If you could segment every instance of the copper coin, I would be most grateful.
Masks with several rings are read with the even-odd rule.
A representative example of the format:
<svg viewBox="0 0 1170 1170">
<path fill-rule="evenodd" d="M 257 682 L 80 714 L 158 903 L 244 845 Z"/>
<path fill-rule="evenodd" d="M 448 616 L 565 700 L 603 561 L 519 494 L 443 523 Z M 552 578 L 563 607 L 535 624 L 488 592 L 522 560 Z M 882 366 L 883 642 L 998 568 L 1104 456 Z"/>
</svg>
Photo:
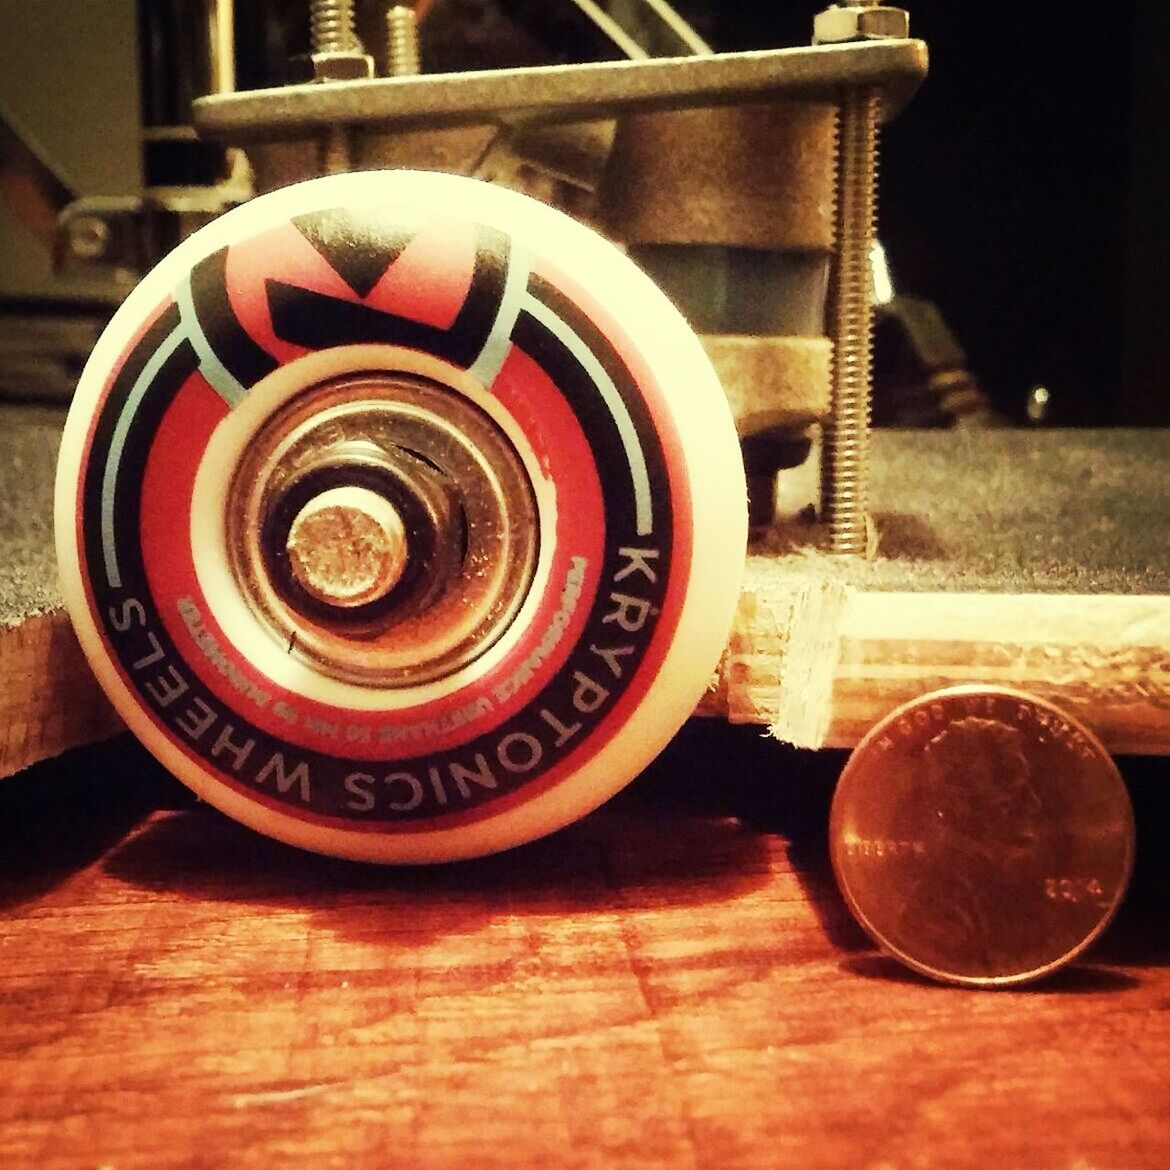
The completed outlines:
<svg viewBox="0 0 1170 1170">
<path fill-rule="evenodd" d="M 1075 958 L 1103 931 L 1124 895 L 1132 868 L 1134 827 L 1128 792 L 1109 754 L 1091 731 L 1047 701 L 1006 689 L 964 686 L 938 691 L 898 708 L 874 727 L 854 750 L 840 778 L 832 806 L 830 833 L 832 863 L 842 892 L 861 925 L 883 949 L 917 971 L 947 982 L 978 986 L 1014 985 L 1050 973 Z"/>
</svg>

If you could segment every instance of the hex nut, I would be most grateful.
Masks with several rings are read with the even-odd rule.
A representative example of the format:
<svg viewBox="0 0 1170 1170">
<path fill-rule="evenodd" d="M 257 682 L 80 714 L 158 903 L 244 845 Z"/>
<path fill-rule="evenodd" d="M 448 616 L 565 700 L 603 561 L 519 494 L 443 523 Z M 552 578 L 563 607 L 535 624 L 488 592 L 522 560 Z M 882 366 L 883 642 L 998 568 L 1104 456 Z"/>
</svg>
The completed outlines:
<svg viewBox="0 0 1170 1170">
<path fill-rule="evenodd" d="M 370 78 L 374 76 L 374 63 L 371 57 L 358 50 L 341 51 L 315 52 L 310 54 L 313 78 L 317 81 L 346 81 Z"/>
<path fill-rule="evenodd" d="M 813 44 L 826 44 L 875 39 L 902 39 L 909 36 L 909 13 L 905 9 L 882 6 L 842 6 L 825 9 L 814 17 Z"/>
</svg>

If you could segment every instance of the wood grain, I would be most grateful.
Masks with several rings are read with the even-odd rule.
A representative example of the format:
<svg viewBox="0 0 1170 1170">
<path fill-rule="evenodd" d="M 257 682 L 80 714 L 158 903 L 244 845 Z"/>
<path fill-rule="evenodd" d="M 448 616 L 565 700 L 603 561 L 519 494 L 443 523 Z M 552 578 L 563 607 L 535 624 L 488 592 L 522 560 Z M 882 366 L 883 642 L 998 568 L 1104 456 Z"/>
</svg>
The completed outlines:
<svg viewBox="0 0 1170 1170">
<path fill-rule="evenodd" d="M 893 708 L 943 686 L 966 683 L 1015 687 L 1048 699 L 1085 721 L 1114 753 L 1170 753 L 1170 596 L 1116 595 L 864 592 L 830 577 L 786 572 L 783 562 L 752 561 L 718 685 L 700 706 L 700 713 L 722 715 L 736 722 L 765 723 L 778 739 L 803 747 L 851 746 Z"/>
<path fill-rule="evenodd" d="M 72 747 L 105 739 L 124 728 L 90 671 L 63 610 L 27 617 L 20 625 L 0 629 L 0 779 L 31 764 L 56 755 Z"/>
<path fill-rule="evenodd" d="M 149 767 L 129 745 L 98 760 L 76 753 L 50 784 L 17 777 L 0 790 L 0 1164 L 8 1170 L 193 1170 L 214 1167 L 318 1166 L 653 1168 L 900 1167 L 1160 1168 L 1170 1163 L 1170 971 L 1163 867 L 1142 900 L 1132 901 L 1091 961 L 1034 991 L 973 992 L 927 985 L 873 953 L 849 921 L 826 872 L 822 831 L 826 784 L 753 732 L 712 722 L 690 731 L 663 764 L 621 800 L 552 839 L 495 859 L 430 870 L 380 870 L 303 855 L 256 837 L 204 807 L 150 812 L 132 775 Z M 774 778 L 783 765 L 793 770 L 800 799 L 781 796 Z M 1155 856 L 1165 858 L 1166 820 L 1147 825 Z"/>
</svg>

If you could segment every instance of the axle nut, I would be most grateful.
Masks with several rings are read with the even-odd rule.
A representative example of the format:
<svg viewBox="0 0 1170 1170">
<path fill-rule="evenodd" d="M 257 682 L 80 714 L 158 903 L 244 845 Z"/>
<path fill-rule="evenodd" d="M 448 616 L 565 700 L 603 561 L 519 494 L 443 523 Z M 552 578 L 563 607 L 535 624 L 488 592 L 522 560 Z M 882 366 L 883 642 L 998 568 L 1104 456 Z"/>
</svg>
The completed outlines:
<svg viewBox="0 0 1170 1170">
<path fill-rule="evenodd" d="M 907 10 L 895 7 L 854 5 L 827 8 L 814 17 L 813 44 L 826 44 L 875 39 L 903 39 L 909 36 L 909 14 Z"/>
</svg>

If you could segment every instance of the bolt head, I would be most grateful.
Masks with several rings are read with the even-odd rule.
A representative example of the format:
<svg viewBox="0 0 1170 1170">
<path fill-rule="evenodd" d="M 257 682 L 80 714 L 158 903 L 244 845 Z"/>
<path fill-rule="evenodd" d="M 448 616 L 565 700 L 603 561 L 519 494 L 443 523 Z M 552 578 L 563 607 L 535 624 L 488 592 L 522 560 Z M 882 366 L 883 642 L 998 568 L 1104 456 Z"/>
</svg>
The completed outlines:
<svg viewBox="0 0 1170 1170">
<path fill-rule="evenodd" d="M 66 236 L 71 254 L 78 259 L 89 261 L 99 260 L 105 255 L 110 245 L 111 235 L 110 226 L 100 217 L 93 215 L 79 215 L 69 221 L 66 227 Z"/>
<path fill-rule="evenodd" d="M 907 10 L 895 7 L 854 5 L 831 7 L 817 14 L 814 19 L 813 44 L 828 44 L 862 40 L 887 39 L 903 39 L 909 36 L 909 14 Z"/>
</svg>

